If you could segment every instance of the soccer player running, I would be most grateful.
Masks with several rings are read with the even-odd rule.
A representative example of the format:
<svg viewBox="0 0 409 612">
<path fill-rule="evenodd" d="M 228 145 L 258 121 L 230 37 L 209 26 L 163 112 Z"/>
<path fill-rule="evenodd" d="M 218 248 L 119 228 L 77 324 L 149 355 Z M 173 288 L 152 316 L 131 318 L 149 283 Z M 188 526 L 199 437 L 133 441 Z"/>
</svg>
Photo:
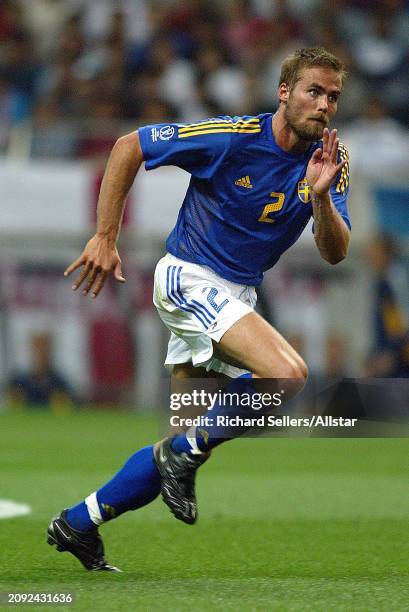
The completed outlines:
<svg viewBox="0 0 409 612">
<path fill-rule="evenodd" d="M 263 275 L 299 237 L 312 216 L 314 220 L 314 239 L 322 258 L 334 265 L 346 257 L 350 236 L 350 223 L 346 205 L 349 183 L 348 155 L 335 130 L 329 131 L 328 125 L 335 114 L 345 75 L 344 67 L 338 59 L 322 48 L 307 48 L 295 52 L 283 62 L 278 89 L 279 106 L 276 113 L 239 117 L 224 116 L 187 125 L 177 124 L 146 126 L 119 139 L 114 146 L 107 165 L 99 197 L 97 230 L 78 259 L 67 268 L 65 276 L 82 269 L 72 288 L 97 297 L 111 273 L 118 282 L 125 282 L 116 245 L 127 194 L 143 161 L 148 170 L 165 165 L 180 166 L 192 175 L 175 227 L 167 239 L 167 254 L 158 263 L 155 273 L 154 303 L 162 320 L 171 332 L 166 361 L 175 379 L 200 378 L 213 373 L 230 377 L 229 390 L 240 381 L 252 388 L 257 377 L 284 380 L 287 399 L 301 390 L 307 378 L 307 367 L 302 358 L 276 330 L 254 311 L 256 299 L 254 287 L 261 283 Z M 137 451 L 110 481 L 77 505 L 63 511 L 48 527 L 48 542 L 76 556 L 87 570 L 118 571 L 106 562 L 98 526 L 126 512 L 147 505 L 160 494 L 175 517 L 191 525 L 198 518 L 195 491 L 195 472 L 216 446 L 241 434 L 244 430 L 239 428 L 227 435 L 215 424 L 202 428 L 194 428 Z M 212 411 L 213 422 L 232 408 L 216 404 Z"/>
</svg>

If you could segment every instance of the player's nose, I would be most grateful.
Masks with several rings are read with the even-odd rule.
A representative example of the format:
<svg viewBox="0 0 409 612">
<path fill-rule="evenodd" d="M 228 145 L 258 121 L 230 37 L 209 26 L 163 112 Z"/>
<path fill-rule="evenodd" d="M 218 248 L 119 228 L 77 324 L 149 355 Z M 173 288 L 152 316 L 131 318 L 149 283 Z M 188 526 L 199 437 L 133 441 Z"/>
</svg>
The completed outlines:
<svg viewBox="0 0 409 612">
<path fill-rule="evenodd" d="M 318 109 L 317 109 L 319 112 L 326 113 L 328 112 L 328 99 L 326 95 L 321 95 L 323 96 L 320 96 L 318 105 Z"/>
</svg>

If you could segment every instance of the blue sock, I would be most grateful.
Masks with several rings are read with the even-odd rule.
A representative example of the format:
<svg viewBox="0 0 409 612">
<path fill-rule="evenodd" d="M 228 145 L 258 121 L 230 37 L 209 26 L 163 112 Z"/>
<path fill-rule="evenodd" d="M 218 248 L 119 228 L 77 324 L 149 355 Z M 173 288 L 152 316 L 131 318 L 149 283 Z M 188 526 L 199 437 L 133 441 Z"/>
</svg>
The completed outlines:
<svg viewBox="0 0 409 612">
<path fill-rule="evenodd" d="M 160 491 L 160 477 L 153 456 L 153 446 L 151 445 L 140 450 L 130 457 L 125 464 L 110 481 L 77 505 L 68 509 L 66 518 L 70 526 L 77 530 L 87 531 L 95 529 L 97 525 L 110 520 L 129 510 L 134 510 L 148 504 L 156 498 Z"/>
<path fill-rule="evenodd" d="M 248 417 L 257 415 L 251 407 L 244 407 L 240 405 L 221 405 L 216 403 L 212 410 L 208 412 L 206 416 L 210 416 L 214 423 L 203 427 L 195 427 L 191 428 L 185 433 L 175 436 L 171 442 L 171 446 L 176 453 L 186 452 L 190 454 L 195 454 L 208 451 L 226 441 L 238 437 L 251 427 L 229 427 L 217 425 L 217 416 L 223 416 L 228 417 L 237 416 Z M 225 389 L 223 393 L 234 393 L 239 395 L 245 393 L 251 395 L 255 392 L 254 384 L 251 373 L 247 373 L 231 381 Z M 262 415 L 262 410 L 257 413 Z"/>
</svg>

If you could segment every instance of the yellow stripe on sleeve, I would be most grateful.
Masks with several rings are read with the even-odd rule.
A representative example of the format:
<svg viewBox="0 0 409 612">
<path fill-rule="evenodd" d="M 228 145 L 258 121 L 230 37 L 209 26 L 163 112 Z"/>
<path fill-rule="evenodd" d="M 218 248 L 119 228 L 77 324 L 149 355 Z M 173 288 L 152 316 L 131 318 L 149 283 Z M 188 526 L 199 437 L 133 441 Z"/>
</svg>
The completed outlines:
<svg viewBox="0 0 409 612">
<path fill-rule="evenodd" d="M 340 177 L 336 186 L 336 190 L 338 193 L 341 192 L 344 194 L 347 187 L 348 187 L 349 181 L 349 154 L 347 149 L 343 143 L 340 143 L 338 148 L 339 150 L 340 160 L 348 162 L 342 169 Z"/>
<path fill-rule="evenodd" d="M 255 127 L 253 128 L 223 128 L 200 130 L 193 131 L 185 133 L 179 133 L 177 138 L 184 138 L 192 136 L 204 135 L 204 134 L 227 133 L 261 133 L 261 127 Z"/>
<path fill-rule="evenodd" d="M 220 120 L 221 121 L 216 121 L 204 122 L 181 127 L 179 129 L 179 134 L 201 130 L 217 128 L 232 128 L 237 129 L 243 127 L 260 127 L 259 121 L 257 118 L 256 120 L 244 121 L 238 121 L 236 122 Z"/>
</svg>

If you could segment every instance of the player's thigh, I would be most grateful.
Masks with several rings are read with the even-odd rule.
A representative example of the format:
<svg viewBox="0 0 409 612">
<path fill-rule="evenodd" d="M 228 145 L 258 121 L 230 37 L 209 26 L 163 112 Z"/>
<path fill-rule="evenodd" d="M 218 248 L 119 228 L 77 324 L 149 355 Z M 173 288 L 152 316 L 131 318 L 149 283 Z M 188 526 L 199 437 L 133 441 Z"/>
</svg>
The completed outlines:
<svg viewBox="0 0 409 612">
<path fill-rule="evenodd" d="M 307 377 L 307 366 L 302 358 L 276 329 L 256 313 L 252 312 L 239 319 L 223 336 L 217 344 L 216 350 L 220 355 L 239 363 L 252 372 L 255 376 L 263 378 L 297 379 L 305 381 Z"/>
</svg>

